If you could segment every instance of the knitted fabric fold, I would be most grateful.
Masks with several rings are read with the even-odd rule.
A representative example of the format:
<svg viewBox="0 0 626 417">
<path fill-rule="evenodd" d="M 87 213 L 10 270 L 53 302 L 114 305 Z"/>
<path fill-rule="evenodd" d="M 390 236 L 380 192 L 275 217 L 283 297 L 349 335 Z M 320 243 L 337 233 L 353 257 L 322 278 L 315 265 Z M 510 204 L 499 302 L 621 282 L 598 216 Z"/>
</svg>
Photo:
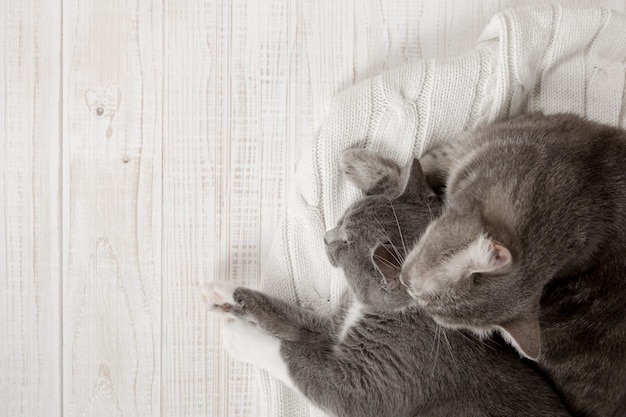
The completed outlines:
<svg viewBox="0 0 626 417">
<path fill-rule="evenodd" d="M 347 207 L 363 194 L 353 186 L 345 182 L 338 168 L 338 156 L 347 148 L 364 147 L 383 153 L 403 165 L 438 144 L 454 139 L 459 132 L 525 112 L 541 110 L 547 113 L 570 112 L 613 125 L 626 126 L 626 17 L 606 8 L 574 8 L 554 6 L 513 9 L 494 15 L 478 40 L 475 49 L 462 56 L 445 60 L 424 60 L 383 73 L 343 92 L 336 97 L 310 151 L 299 163 L 295 186 L 290 191 L 263 275 L 262 289 L 283 299 L 322 312 L 331 312 L 346 288 L 341 271 L 331 267 L 325 255 L 323 233 L 332 227 Z M 261 390 L 261 415 L 269 417 L 325 416 L 300 395 L 286 388 L 260 370 L 257 375 Z"/>
</svg>

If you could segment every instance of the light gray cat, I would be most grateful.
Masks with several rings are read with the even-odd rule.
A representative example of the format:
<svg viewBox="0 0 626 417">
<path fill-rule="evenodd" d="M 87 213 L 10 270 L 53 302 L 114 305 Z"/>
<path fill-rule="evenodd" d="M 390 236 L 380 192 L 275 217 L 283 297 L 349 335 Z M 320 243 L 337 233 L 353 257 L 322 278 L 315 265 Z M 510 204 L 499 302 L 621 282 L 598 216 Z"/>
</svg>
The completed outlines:
<svg viewBox="0 0 626 417">
<path fill-rule="evenodd" d="M 446 207 L 440 218 L 433 222 L 407 257 L 401 276 L 418 304 L 439 323 L 452 328 L 466 328 L 482 334 L 497 329 L 525 356 L 537 360 L 575 411 L 592 416 L 626 416 L 626 131 L 587 121 L 576 116 L 532 114 L 495 124 L 463 135 L 452 143 L 434 150 L 420 159 L 430 184 L 446 186 Z"/>
<path fill-rule="evenodd" d="M 343 154 L 343 168 L 349 179 L 366 191 L 374 193 L 355 203 L 348 209 L 336 228 L 326 233 L 327 253 L 332 264 L 343 268 L 350 288 L 336 314 L 326 317 L 287 303 L 258 291 L 217 282 L 203 284 L 201 290 L 204 300 L 213 312 L 233 317 L 237 320 L 223 332 L 226 347 L 235 358 L 262 367 L 291 387 L 302 393 L 313 403 L 333 416 L 371 417 L 436 416 L 569 416 L 556 392 L 536 371 L 520 360 L 515 351 L 501 342 L 488 341 L 480 342 L 468 333 L 443 329 L 416 308 L 407 305 L 411 299 L 398 280 L 403 246 L 416 240 L 440 208 L 440 200 L 426 184 L 417 160 L 402 172 L 394 163 L 364 150 L 353 150 Z"/>
</svg>

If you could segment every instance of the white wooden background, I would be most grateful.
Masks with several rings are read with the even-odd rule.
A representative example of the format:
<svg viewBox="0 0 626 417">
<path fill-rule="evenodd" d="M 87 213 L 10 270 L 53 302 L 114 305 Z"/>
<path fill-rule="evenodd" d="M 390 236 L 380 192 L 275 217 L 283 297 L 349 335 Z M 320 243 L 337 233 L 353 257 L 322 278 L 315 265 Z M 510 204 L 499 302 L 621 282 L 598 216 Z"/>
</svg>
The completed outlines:
<svg viewBox="0 0 626 417">
<path fill-rule="evenodd" d="M 416 0 L 161 0 L 1 0 L 0 25 L 1 67 L 0 72 L 0 417 L 115 416 L 256 416 L 257 388 L 249 367 L 231 362 L 219 346 L 219 323 L 204 313 L 195 298 L 196 282 L 216 277 L 255 287 L 301 151 L 311 143 L 333 93 L 389 68 L 422 58 L 455 56 L 469 49 L 492 14 L 509 6 L 548 3 L 544 1 Z M 606 5 L 624 13 L 626 0 L 570 1 L 569 3 Z"/>
</svg>

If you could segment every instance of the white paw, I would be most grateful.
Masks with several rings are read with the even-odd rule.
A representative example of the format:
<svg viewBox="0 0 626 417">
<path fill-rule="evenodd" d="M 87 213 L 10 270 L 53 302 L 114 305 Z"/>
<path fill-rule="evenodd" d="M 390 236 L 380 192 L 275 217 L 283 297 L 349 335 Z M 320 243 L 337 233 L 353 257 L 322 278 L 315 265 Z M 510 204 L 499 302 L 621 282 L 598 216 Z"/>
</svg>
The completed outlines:
<svg viewBox="0 0 626 417">
<path fill-rule="evenodd" d="M 200 297 L 202 302 L 207 305 L 210 311 L 220 314 L 227 314 L 231 312 L 233 306 L 237 305 L 233 297 L 234 292 L 237 286 L 226 282 L 212 281 L 210 282 L 205 282 L 199 286 Z"/>
<path fill-rule="evenodd" d="M 287 365 L 280 353 L 280 348 L 281 342 L 278 338 L 268 335 L 253 325 L 240 321 L 235 321 L 222 327 L 222 336 L 223 346 L 232 358 L 239 361 L 248 363 L 265 370 L 271 375 L 280 380 L 288 386 L 295 389 L 293 382 L 289 374 Z"/>
</svg>

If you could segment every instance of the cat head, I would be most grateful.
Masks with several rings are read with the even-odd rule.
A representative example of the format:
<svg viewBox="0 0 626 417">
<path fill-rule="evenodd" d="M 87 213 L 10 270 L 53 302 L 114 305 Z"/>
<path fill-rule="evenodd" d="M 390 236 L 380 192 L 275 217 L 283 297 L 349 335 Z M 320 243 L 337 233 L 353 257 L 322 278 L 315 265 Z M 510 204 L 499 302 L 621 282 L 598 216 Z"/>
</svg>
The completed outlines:
<svg viewBox="0 0 626 417">
<path fill-rule="evenodd" d="M 364 304 L 387 308 L 400 307 L 413 301 L 400 281 L 400 271 L 408 249 L 414 244 L 430 222 L 438 215 L 441 207 L 440 199 L 427 184 L 417 159 L 402 170 L 392 161 L 366 149 L 352 149 L 342 153 L 340 166 L 347 179 L 365 192 L 366 196 L 349 207 L 335 227 L 325 234 L 326 252 L 332 264 L 343 269 L 347 280 L 356 297 Z"/>
<path fill-rule="evenodd" d="M 420 240 L 407 256 L 401 274 L 409 293 L 426 313 L 446 327 L 470 329 L 479 334 L 485 334 L 497 330 L 523 355 L 535 360 L 540 354 L 540 334 L 538 316 L 539 291 L 535 291 L 518 271 L 519 252 L 509 238 L 510 234 L 485 215 L 484 208 L 478 204 L 472 207 L 457 208 L 453 205 L 448 207 L 438 219 L 430 224 Z"/>
</svg>

